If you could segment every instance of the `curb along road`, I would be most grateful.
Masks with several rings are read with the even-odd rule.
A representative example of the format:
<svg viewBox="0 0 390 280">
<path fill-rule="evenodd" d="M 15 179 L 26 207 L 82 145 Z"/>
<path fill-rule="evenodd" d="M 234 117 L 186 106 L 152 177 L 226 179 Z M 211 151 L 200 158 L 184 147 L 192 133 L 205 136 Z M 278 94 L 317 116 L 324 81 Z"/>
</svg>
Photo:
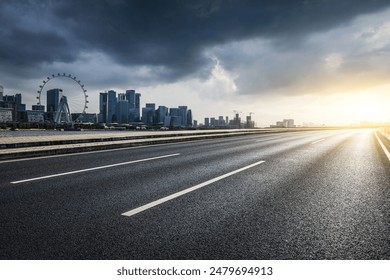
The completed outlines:
<svg viewBox="0 0 390 280">
<path fill-rule="evenodd" d="M 174 133 L 163 135 L 154 135 L 146 134 L 143 136 L 132 136 L 76 139 L 72 140 L 68 139 L 50 141 L 20 142 L 1 145 L 0 152 L 0 160 L 20 159 L 21 158 L 76 153 L 111 149 L 160 144 L 179 142 L 217 138 L 237 136 L 241 136 L 250 134 L 269 133 L 269 130 L 247 130 L 238 132 L 237 131 L 227 132 L 215 132 L 209 133 L 205 132 L 199 133 Z"/>
<path fill-rule="evenodd" d="M 375 132 L 375 135 L 378 141 L 378 142 L 383 150 L 389 161 L 390 161 L 390 137 L 382 131 L 380 130 L 379 130 Z"/>
<path fill-rule="evenodd" d="M 83 133 L 72 135 L 61 134 L 61 131 L 57 134 L 47 136 L 15 137 L 11 136 L 7 137 L 0 137 L 0 161 L 25 158 L 85 152 L 141 146 L 161 144 L 217 138 L 261 134 L 322 130 L 341 129 L 339 128 L 295 128 L 291 129 L 287 128 L 277 129 L 243 129 L 209 130 L 179 131 L 160 132 L 156 131 L 151 132 L 135 133 L 103 133 L 89 134 L 91 133 Z"/>
</svg>

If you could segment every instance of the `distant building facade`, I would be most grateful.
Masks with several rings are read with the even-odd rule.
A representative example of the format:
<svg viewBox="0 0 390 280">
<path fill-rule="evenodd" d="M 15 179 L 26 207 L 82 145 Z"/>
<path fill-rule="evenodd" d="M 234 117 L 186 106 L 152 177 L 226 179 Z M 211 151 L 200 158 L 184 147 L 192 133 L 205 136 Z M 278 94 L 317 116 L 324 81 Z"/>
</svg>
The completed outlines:
<svg viewBox="0 0 390 280">
<path fill-rule="evenodd" d="M 79 113 L 71 113 L 72 119 L 73 121 L 81 123 L 97 123 L 97 114 L 93 113 L 83 113 L 85 114 Z"/>
<path fill-rule="evenodd" d="M 126 94 L 125 94 L 121 93 L 123 94 L 118 94 L 116 108 L 116 121 L 120 124 L 125 124 L 129 123 L 129 103 L 127 99 L 126 98 Z"/>
<path fill-rule="evenodd" d="M 293 128 L 297 126 L 294 123 L 294 119 L 285 119 L 282 121 L 278 121 L 277 120 L 276 125 L 272 125 L 269 127 L 278 128 Z"/>
<path fill-rule="evenodd" d="M 26 122 L 31 123 L 43 123 L 45 120 L 45 115 L 43 111 L 27 110 L 25 115 L 26 117 Z"/>
<path fill-rule="evenodd" d="M 5 123 L 14 121 L 13 120 L 13 109 L 11 108 L 0 108 L 0 123 Z"/>
<path fill-rule="evenodd" d="M 146 103 L 146 105 L 143 109 L 142 107 L 142 122 L 145 124 L 151 125 L 155 124 L 155 103 Z"/>
<path fill-rule="evenodd" d="M 134 122 L 138 122 L 141 120 L 141 116 L 140 111 L 141 110 L 140 101 L 141 94 L 140 93 L 136 93 L 135 90 L 126 90 L 126 100 L 128 101 L 129 105 L 129 121 L 130 123 Z"/>
<path fill-rule="evenodd" d="M 100 93 L 99 98 L 99 123 L 103 123 L 107 124 L 116 122 L 116 105 L 117 101 L 116 92 L 112 90 L 107 91 L 109 92 Z"/>
<path fill-rule="evenodd" d="M 49 113 L 53 113 L 57 111 L 60 98 L 60 97 L 62 94 L 63 90 L 61 89 L 55 88 L 57 89 L 52 89 L 47 91 L 46 102 L 46 106 L 48 114 Z"/>
<path fill-rule="evenodd" d="M 45 107 L 44 105 L 40 105 L 36 104 L 37 105 L 32 105 L 32 110 L 35 111 L 40 111 L 44 112 L 45 111 Z"/>
<path fill-rule="evenodd" d="M 12 121 L 16 121 L 18 122 L 22 120 L 22 115 L 26 110 L 26 105 L 22 103 L 22 97 L 21 93 L 18 93 L 14 95 L 4 95 L 3 92 L 4 89 L 2 88 L 0 103 L 0 108 L 6 109 L 8 110 L 2 110 L 3 112 L 3 116 L 1 119 L 5 122 L 9 121 L 9 116 L 11 113 L 11 117 Z"/>
<path fill-rule="evenodd" d="M 165 118 L 169 115 L 169 111 L 167 107 L 165 106 L 159 106 L 157 110 L 156 118 L 157 116 L 156 124 L 161 125 L 165 125 L 164 122 L 165 122 Z"/>
<path fill-rule="evenodd" d="M 112 90 L 108 90 L 110 91 L 100 93 L 99 106 L 98 122 L 107 124 L 114 123 L 125 124 L 137 122 L 141 122 L 141 113 L 140 100 L 141 94 L 134 91 L 136 90 L 128 90 L 124 93 L 118 93 L 118 97 L 116 92 Z"/>
</svg>

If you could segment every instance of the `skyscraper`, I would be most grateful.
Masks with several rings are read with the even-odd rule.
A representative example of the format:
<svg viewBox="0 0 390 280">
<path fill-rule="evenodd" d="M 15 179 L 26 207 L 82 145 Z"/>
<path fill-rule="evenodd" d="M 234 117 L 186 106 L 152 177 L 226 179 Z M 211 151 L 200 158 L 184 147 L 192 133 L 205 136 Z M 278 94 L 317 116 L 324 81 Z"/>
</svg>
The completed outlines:
<svg viewBox="0 0 390 280">
<path fill-rule="evenodd" d="M 181 109 L 177 108 L 170 108 L 169 113 L 171 119 L 170 126 L 177 127 L 183 126 L 182 125 L 182 113 Z"/>
<path fill-rule="evenodd" d="M 181 121 L 181 126 L 187 126 L 187 106 L 180 106 L 178 107 L 180 111 Z"/>
<path fill-rule="evenodd" d="M 102 93 L 102 91 L 99 95 L 99 109 L 98 122 L 101 123 L 107 123 L 107 92 Z"/>
<path fill-rule="evenodd" d="M 139 122 L 140 120 L 140 108 L 141 108 L 140 104 L 140 100 L 141 94 L 140 93 L 136 93 L 135 96 L 135 120 L 133 121 Z"/>
<path fill-rule="evenodd" d="M 204 120 L 204 123 L 205 127 L 209 127 L 210 125 L 210 120 L 207 116 Z"/>
<path fill-rule="evenodd" d="M 142 122 L 146 124 L 154 124 L 155 120 L 155 104 L 153 103 L 146 103 L 146 107 L 142 108 Z"/>
<path fill-rule="evenodd" d="M 62 89 L 55 88 L 57 89 L 52 89 L 47 91 L 46 99 L 47 99 L 46 103 L 47 117 L 49 121 L 54 122 L 55 116 L 58 109 L 60 98 L 62 95 Z"/>
<path fill-rule="evenodd" d="M 126 99 L 128 100 L 129 104 L 129 122 L 139 122 L 140 120 L 140 98 L 141 94 L 140 93 L 136 93 L 135 90 L 126 90 Z"/>
<path fill-rule="evenodd" d="M 62 96 L 62 89 L 61 89 L 55 88 L 57 89 L 52 89 L 47 91 L 47 97 L 46 95 L 47 100 L 46 104 L 47 112 L 49 113 L 53 113 L 57 111 L 60 97 L 61 94 Z"/>
<path fill-rule="evenodd" d="M 118 94 L 117 102 L 116 107 L 116 112 L 117 122 L 121 124 L 124 124 L 129 123 L 129 103 L 127 99 L 126 98 L 126 94 Z"/>
<path fill-rule="evenodd" d="M 193 125 L 192 112 L 191 110 L 187 110 L 187 121 L 186 126 L 188 127 L 192 127 Z"/>
<path fill-rule="evenodd" d="M 110 90 L 110 91 L 102 93 L 100 93 L 99 108 L 99 122 L 102 123 L 111 123 L 116 122 L 116 102 L 117 104 L 116 92 L 112 90 Z"/>
<path fill-rule="evenodd" d="M 15 93 L 15 98 L 16 110 L 17 112 L 21 112 L 26 111 L 26 105 L 24 104 L 22 104 L 22 95 L 21 93 L 17 93 L 16 95 Z"/>
<path fill-rule="evenodd" d="M 164 124 L 165 118 L 167 115 L 168 117 L 168 108 L 165 106 L 159 106 L 157 110 L 156 118 L 157 117 L 156 123 L 159 124 Z"/>
</svg>

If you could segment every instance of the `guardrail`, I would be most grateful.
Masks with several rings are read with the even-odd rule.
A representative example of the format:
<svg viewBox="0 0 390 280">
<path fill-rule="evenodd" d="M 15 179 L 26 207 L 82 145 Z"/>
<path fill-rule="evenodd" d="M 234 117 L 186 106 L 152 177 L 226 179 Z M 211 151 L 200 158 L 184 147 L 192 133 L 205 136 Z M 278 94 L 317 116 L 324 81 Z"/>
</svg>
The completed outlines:
<svg viewBox="0 0 390 280">
<path fill-rule="evenodd" d="M 379 128 L 379 130 L 386 138 L 390 139 L 390 128 L 388 125 L 387 127 L 383 127 Z"/>
</svg>

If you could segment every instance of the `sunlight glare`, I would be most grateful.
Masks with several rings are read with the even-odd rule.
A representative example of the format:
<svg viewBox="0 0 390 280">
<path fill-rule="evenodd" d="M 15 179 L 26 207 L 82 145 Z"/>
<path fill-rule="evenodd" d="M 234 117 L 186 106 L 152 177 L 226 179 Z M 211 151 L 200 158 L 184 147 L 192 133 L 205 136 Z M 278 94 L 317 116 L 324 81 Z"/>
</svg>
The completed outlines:
<svg viewBox="0 0 390 280">
<path fill-rule="evenodd" d="M 390 117 L 389 102 L 390 101 L 389 94 L 378 92 L 361 92 L 359 93 L 349 94 L 343 97 L 343 104 L 345 116 L 349 118 L 352 121 L 358 121 L 381 122 L 388 121 Z"/>
</svg>

